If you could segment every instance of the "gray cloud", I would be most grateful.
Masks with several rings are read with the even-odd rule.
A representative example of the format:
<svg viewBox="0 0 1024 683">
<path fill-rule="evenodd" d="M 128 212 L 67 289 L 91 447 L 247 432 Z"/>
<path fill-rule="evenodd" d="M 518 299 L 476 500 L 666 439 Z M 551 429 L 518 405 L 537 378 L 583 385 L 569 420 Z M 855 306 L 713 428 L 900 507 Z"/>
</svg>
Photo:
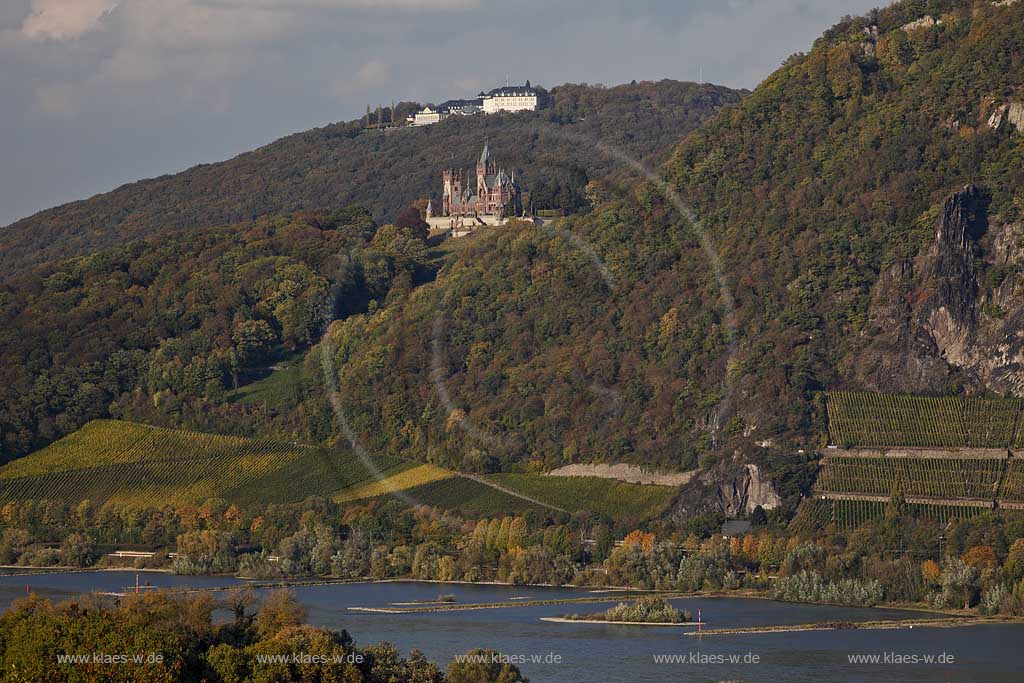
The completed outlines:
<svg viewBox="0 0 1024 683">
<path fill-rule="evenodd" d="M 95 28 L 103 17 L 117 6 L 117 0 L 32 0 L 32 11 L 25 19 L 21 28 L 22 33 L 30 38 L 70 39 L 75 38 Z"/>
<path fill-rule="evenodd" d="M 819 33 L 846 14 L 863 12 L 877 3 L 870 0 L 650 0 L 642 3 L 625 0 L 303 0 L 9 0 L 0 6 L 0 177 L 0 225 L 52 205 L 113 188 L 117 184 L 231 156 L 293 131 L 359 116 L 367 105 L 402 100 L 435 101 L 467 95 L 510 79 L 550 85 L 569 81 L 613 84 L 633 80 L 669 78 L 694 81 L 702 71 L 704 80 L 739 87 L 753 87 L 793 52 L 805 50 Z"/>
</svg>

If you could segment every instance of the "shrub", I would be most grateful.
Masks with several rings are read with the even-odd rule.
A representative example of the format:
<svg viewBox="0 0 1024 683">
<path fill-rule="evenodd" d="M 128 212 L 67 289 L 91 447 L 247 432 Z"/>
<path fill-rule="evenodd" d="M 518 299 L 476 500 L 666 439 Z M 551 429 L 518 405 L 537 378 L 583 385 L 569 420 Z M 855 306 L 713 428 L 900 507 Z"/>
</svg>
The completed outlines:
<svg viewBox="0 0 1024 683">
<path fill-rule="evenodd" d="M 984 615 L 993 615 L 999 613 L 1004 601 L 1010 597 L 1010 592 L 1004 584 L 1000 583 L 994 585 L 985 591 L 982 596 L 979 608 L 980 613 Z"/>
<path fill-rule="evenodd" d="M 644 596 L 631 603 L 620 603 L 597 616 L 608 621 L 616 621 L 646 623 L 682 623 L 692 619 L 689 613 L 675 608 L 665 599 L 654 596 Z"/>
<path fill-rule="evenodd" d="M 820 571 L 825 567 L 826 555 L 824 548 L 811 544 L 805 544 L 797 547 L 788 552 L 784 559 L 780 568 L 780 576 L 790 576 L 801 571 Z"/>
<path fill-rule="evenodd" d="M 945 565 L 942 577 L 942 596 L 944 604 L 948 606 L 961 606 L 965 609 L 969 609 L 975 593 L 978 576 L 978 570 L 961 559 L 955 557 L 948 560 Z"/>
<path fill-rule="evenodd" d="M 882 601 L 884 594 L 883 586 L 876 580 L 852 579 L 844 579 L 833 582 L 827 582 L 816 572 L 802 571 L 795 575 L 778 579 L 772 589 L 772 598 L 785 601 L 825 603 L 854 606 L 872 606 Z"/>
<path fill-rule="evenodd" d="M 445 679 L 450 683 L 526 683 L 526 679 L 508 657 L 494 651 L 479 649 L 474 649 L 462 657 L 457 658 L 449 665 Z"/>
</svg>

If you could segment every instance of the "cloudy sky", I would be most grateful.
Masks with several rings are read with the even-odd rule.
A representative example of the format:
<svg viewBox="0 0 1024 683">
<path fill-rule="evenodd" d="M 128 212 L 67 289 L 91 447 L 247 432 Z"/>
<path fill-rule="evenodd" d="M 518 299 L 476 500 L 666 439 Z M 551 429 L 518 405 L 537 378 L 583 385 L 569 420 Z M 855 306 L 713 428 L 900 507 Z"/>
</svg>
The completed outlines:
<svg viewBox="0 0 1024 683">
<path fill-rule="evenodd" d="M 616 83 L 648 79 L 704 80 L 736 87 L 753 87 L 793 52 L 806 50 L 817 35 L 847 14 L 859 14 L 880 3 L 876 0 L 0 0 L 0 226 L 40 209 L 114 188 L 122 183 L 227 158 L 292 132 L 360 116 L 368 105 L 401 100 L 434 101 L 469 95 L 510 80 L 551 86 L 566 82 Z"/>
</svg>

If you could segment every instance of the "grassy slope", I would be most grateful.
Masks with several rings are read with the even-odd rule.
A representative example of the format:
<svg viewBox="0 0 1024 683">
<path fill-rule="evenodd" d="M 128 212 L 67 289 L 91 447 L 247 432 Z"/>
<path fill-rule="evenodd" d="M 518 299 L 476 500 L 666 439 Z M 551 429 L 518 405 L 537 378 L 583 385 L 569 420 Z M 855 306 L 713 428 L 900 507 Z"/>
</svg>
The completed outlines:
<svg viewBox="0 0 1024 683">
<path fill-rule="evenodd" d="M 338 503 L 367 499 L 387 494 L 391 492 L 403 491 L 423 485 L 456 476 L 454 472 L 428 464 L 424 464 L 387 471 L 385 478 L 372 480 L 360 485 L 348 488 L 332 497 Z"/>
<path fill-rule="evenodd" d="M 0 468 L 0 501 L 27 499 L 53 499 L 73 503 L 86 498 L 95 504 L 114 503 L 135 507 L 194 504 L 216 497 L 240 505 L 297 502 L 312 496 L 332 497 L 337 502 L 365 500 L 401 491 L 403 500 L 455 510 L 474 516 L 517 513 L 530 508 L 549 513 L 551 509 L 534 504 L 437 466 L 384 457 L 373 463 L 383 475 L 382 479 L 357 457 L 348 453 L 281 442 L 159 428 L 125 421 L 97 420 L 42 450 Z M 537 475 L 498 475 L 495 482 L 556 507 L 591 510 L 616 519 L 651 516 L 667 499 L 665 487 L 636 486 L 605 480 L 558 480 Z"/>
<path fill-rule="evenodd" d="M 614 519 L 634 519 L 639 521 L 656 516 L 668 505 L 676 491 L 674 487 L 633 484 L 596 477 L 555 477 L 525 474 L 505 473 L 489 476 L 493 481 L 507 488 L 544 502 L 571 510 L 586 510 Z"/>
<path fill-rule="evenodd" d="M 408 489 L 404 493 L 406 497 L 416 503 L 456 510 L 466 515 L 492 517 L 501 515 L 520 514 L 526 510 L 533 509 L 540 513 L 552 513 L 549 508 L 533 504 L 490 487 L 477 481 L 463 477 L 456 476 L 435 481 Z"/>
<path fill-rule="evenodd" d="M 60 499 L 71 502 L 88 498 L 95 504 L 111 501 L 135 506 L 196 503 L 214 497 L 241 504 L 299 501 L 311 496 L 327 496 L 349 486 L 360 484 L 373 476 L 364 463 L 347 453 L 293 444 L 157 428 L 128 422 L 104 420 L 91 422 L 77 432 L 36 453 L 0 468 L 0 500 L 35 498 Z M 383 458 L 375 465 L 392 472 L 408 465 L 396 459 Z"/>
<path fill-rule="evenodd" d="M 229 401 L 247 404 L 264 404 L 270 407 L 286 406 L 293 403 L 301 390 L 302 378 L 302 367 L 305 356 L 305 352 L 296 352 L 277 362 L 271 367 L 266 369 L 270 374 L 242 385 L 228 396 Z"/>
</svg>

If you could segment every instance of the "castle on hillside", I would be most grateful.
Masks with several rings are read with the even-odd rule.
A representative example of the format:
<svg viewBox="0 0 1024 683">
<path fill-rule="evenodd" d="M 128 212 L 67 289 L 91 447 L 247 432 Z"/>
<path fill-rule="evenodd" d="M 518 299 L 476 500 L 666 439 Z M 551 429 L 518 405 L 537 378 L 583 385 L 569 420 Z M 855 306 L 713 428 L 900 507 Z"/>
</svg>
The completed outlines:
<svg viewBox="0 0 1024 683">
<path fill-rule="evenodd" d="M 463 221 L 455 219 L 473 219 L 472 222 L 482 224 L 498 224 L 506 218 L 522 214 L 521 192 L 513 172 L 509 174 L 499 167 L 485 144 L 476 166 L 476 181 L 475 188 L 465 183 L 462 169 L 448 168 L 442 172 L 442 203 L 440 215 L 436 217 L 432 201 L 427 205 L 427 222 L 437 218 L 449 219 L 450 228 Z"/>
</svg>

